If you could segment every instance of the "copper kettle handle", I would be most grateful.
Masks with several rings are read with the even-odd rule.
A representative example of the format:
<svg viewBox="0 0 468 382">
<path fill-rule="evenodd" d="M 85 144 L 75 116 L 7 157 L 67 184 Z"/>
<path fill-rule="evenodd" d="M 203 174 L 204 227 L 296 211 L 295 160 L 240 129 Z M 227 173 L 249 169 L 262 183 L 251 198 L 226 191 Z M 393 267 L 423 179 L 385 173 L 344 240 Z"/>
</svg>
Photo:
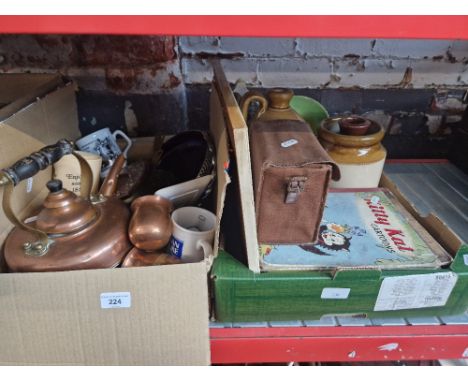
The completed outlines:
<svg viewBox="0 0 468 382">
<path fill-rule="evenodd" d="M 57 162 L 65 155 L 72 154 L 78 159 L 81 171 L 81 195 L 89 196 L 91 188 L 92 171 L 88 163 L 80 155 L 73 151 L 73 143 L 66 140 L 60 140 L 54 145 L 47 146 L 25 158 L 18 161 L 13 165 L 0 171 L 0 186 L 4 187 L 2 206 L 5 214 L 12 224 L 21 229 L 32 234 L 36 237 L 36 241 L 32 243 L 24 243 L 24 249 L 26 254 L 34 256 L 42 256 L 47 252 L 48 248 L 53 242 L 45 232 L 31 227 L 23 223 L 14 213 L 11 200 L 14 187 L 20 182 L 35 175 L 40 171 Z"/>
<path fill-rule="evenodd" d="M 268 102 L 266 98 L 260 92 L 256 91 L 249 91 L 243 96 L 240 102 L 241 110 L 245 121 L 247 122 L 248 114 L 249 107 L 252 102 L 257 101 L 260 103 L 260 108 L 255 115 L 255 119 L 257 118 L 267 110 L 268 106 Z"/>
</svg>

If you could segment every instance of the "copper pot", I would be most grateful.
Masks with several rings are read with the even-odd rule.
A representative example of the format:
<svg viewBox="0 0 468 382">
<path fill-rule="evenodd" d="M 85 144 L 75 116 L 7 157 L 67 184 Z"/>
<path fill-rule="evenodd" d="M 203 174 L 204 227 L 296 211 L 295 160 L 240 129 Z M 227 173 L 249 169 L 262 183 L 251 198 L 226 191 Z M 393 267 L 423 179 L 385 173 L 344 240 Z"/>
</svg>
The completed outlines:
<svg viewBox="0 0 468 382">
<path fill-rule="evenodd" d="M 183 263 L 176 257 L 168 254 L 163 251 L 146 252 L 141 250 L 137 248 L 133 248 L 126 256 L 122 263 L 122 268 L 132 267 L 151 266 L 159 265 L 178 264 Z"/>
<path fill-rule="evenodd" d="M 91 170 L 84 159 L 74 152 L 72 143 L 62 140 L 55 145 L 47 147 L 18 162 L 10 168 L 2 170 L 0 174 L 0 185 L 5 186 L 3 197 L 3 208 L 10 221 L 16 226 L 7 237 L 4 248 L 4 257 L 9 269 L 14 272 L 57 271 L 80 269 L 109 268 L 118 266 L 131 247 L 127 237 L 127 230 L 130 214 L 125 204 L 114 196 L 117 178 L 125 161 L 123 155 L 118 158 L 105 180 L 98 195 L 89 196 L 91 181 Z M 70 153 L 74 154 L 79 160 L 82 171 L 81 197 L 63 188 L 60 180 L 53 180 L 46 183 L 49 191 L 42 208 L 32 222 L 24 223 L 17 218 L 11 208 L 11 194 L 16 184 L 59 160 L 62 156 Z"/>
<path fill-rule="evenodd" d="M 165 247 L 168 243 L 172 233 L 172 222 L 170 216 L 173 208 L 171 201 L 158 195 L 147 195 L 134 200 L 131 205 L 132 215 L 129 227 L 129 234 L 130 240 L 136 248 L 146 251 L 155 251 Z"/>
</svg>

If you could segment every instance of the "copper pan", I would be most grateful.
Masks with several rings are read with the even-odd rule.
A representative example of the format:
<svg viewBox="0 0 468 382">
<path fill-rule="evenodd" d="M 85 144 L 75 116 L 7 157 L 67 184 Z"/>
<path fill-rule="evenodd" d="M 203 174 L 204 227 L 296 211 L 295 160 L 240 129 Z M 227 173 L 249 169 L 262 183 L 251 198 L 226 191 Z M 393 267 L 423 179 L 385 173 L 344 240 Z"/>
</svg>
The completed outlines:
<svg viewBox="0 0 468 382">
<path fill-rule="evenodd" d="M 127 255 L 122 263 L 122 268 L 132 267 L 151 266 L 158 265 L 181 264 L 180 260 L 174 256 L 168 254 L 161 250 L 160 251 L 148 252 L 142 251 L 137 248 L 133 248 Z"/>
</svg>

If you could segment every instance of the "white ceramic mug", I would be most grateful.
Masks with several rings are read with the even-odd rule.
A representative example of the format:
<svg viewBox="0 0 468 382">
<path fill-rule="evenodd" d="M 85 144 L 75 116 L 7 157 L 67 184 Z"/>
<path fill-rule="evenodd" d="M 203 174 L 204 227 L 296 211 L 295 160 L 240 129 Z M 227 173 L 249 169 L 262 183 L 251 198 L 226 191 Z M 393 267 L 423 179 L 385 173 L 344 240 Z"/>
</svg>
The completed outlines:
<svg viewBox="0 0 468 382">
<path fill-rule="evenodd" d="M 213 251 L 213 243 L 217 220 L 216 216 L 210 211 L 201 208 L 189 206 L 177 209 L 172 213 L 171 217 L 173 225 L 173 232 L 169 244 L 169 253 L 179 258 L 182 262 L 191 263 L 201 261 L 211 255 Z"/>
<path fill-rule="evenodd" d="M 70 154 L 63 157 L 53 165 L 54 171 L 54 179 L 61 179 L 64 188 L 75 193 L 79 196 L 81 195 L 81 170 L 79 161 L 74 155 Z M 76 152 L 81 155 L 87 162 L 91 168 L 92 174 L 92 179 L 91 194 L 95 194 L 99 186 L 100 175 L 102 162 L 102 158 L 97 154 L 81 151 Z"/>
<path fill-rule="evenodd" d="M 116 140 L 119 135 L 127 142 L 127 144 L 123 151 L 124 156 L 127 157 L 127 154 L 132 144 L 131 140 L 125 133 L 120 130 L 116 130 L 112 134 L 109 128 L 104 128 L 83 137 L 76 141 L 76 145 L 80 150 L 97 154 L 102 157 L 102 161 L 101 177 L 105 177 L 112 166 L 115 160 L 122 152 Z"/>
</svg>

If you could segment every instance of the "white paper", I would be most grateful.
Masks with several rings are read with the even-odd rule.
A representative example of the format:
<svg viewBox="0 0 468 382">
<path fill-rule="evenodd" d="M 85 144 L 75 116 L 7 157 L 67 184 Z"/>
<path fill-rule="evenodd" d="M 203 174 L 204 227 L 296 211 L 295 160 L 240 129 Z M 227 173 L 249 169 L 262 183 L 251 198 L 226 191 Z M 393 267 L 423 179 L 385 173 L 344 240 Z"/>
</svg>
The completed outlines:
<svg viewBox="0 0 468 382">
<path fill-rule="evenodd" d="M 124 308 L 131 308 L 131 292 L 109 292 L 107 293 L 101 293 L 100 297 L 101 305 L 101 309 Z"/>
<path fill-rule="evenodd" d="M 349 295 L 351 289 L 349 288 L 323 288 L 321 296 L 322 299 L 347 299 Z"/>
<path fill-rule="evenodd" d="M 440 306 L 445 305 L 456 283 L 458 276 L 452 272 L 443 272 L 439 273 L 405 276 L 388 277 L 383 280 L 375 305 L 374 311 L 383 311 L 422 308 Z"/>
<path fill-rule="evenodd" d="M 463 256 L 464 262 L 465 265 L 468 266 L 468 254 L 464 254 Z"/>
</svg>

